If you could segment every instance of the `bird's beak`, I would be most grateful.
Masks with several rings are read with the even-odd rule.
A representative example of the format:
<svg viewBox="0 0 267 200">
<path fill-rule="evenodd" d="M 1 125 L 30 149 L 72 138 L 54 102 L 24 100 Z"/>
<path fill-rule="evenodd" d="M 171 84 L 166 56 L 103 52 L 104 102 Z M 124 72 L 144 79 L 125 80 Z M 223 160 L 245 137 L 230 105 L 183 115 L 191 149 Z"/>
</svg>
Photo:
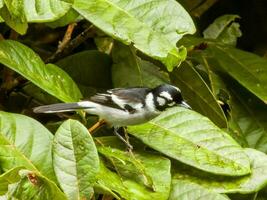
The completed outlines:
<svg viewBox="0 0 267 200">
<path fill-rule="evenodd" d="M 191 105 L 189 105 L 184 101 L 182 101 L 180 105 L 180 106 L 188 109 L 193 109 L 189 106 Z"/>
</svg>

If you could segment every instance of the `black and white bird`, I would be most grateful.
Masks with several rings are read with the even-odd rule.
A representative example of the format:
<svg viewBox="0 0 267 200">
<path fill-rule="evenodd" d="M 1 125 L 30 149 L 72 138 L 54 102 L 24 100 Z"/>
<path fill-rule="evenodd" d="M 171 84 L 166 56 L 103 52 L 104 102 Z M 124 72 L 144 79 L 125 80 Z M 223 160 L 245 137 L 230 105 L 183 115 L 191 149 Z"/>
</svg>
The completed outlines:
<svg viewBox="0 0 267 200">
<path fill-rule="evenodd" d="M 102 119 L 109 124 L 114 127 L 121 127 L 131 125 L 135 125 L 144 123 L 154 118 L 167 108 L 179 105 L 187 108 L 191 108 L 183 99 L 180 89 L 172 85 L 164 84 L 154 88 L 139 87 L 129 88 L 118 88 L 109 90 L 105 93 L 99 93 L 93 96 L 89 99 L 78 102 L 72 103 L 61 103 L 42 106 L 37 107 L 32 110 L 36 113 L 54 113 L 81 110 L 81 109 L 90 114 L 99 116 L 100 119 Z"/>
<path fill-rule="evenodd" d="M 183 100 L 180 89 L 172 85 L 164 84 L 154 88 L 139 87 L 131 88 L 118 88 L 109 90 L 105 93 L 99 93 L 93 96 L 89 99 L 73 103 L 60 103 L 36 107 L 33 111 L 36 113 L 53 113 L 83 110 L 89 114 L 96 115 L 114 128 L 114 132 L 128 147 L 130 151 L 132 147 L 129 142 L 124 139 L 118 132 L 118 128 L 130 125 L 135 125 L 144 123 L 154 118 L 167 108 L 179 105 L 187 108 L 191 107 Z"/>
</svg>

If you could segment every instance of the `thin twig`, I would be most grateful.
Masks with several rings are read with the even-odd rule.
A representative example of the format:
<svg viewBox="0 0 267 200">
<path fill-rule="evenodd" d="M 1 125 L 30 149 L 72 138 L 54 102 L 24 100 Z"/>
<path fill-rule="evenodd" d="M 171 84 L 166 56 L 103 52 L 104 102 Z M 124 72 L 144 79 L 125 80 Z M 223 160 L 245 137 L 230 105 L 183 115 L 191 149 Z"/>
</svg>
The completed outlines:
<svg viewBox="0 0 267 200">
<path fill-rule="evenodd" d="M 99 128 L 105 124 L 107 123 L 103 120 L 99 120 L 98 122 L 93 125 L 93 126 L 88 129 L 89 133 L 91 134 Z"/>
<path fill-rule="evenodd" d="M 60 42 L 59 43 L 58 48 L 56 52 L 57 53 L 58 53 L 62 52 L 65 47 L 69 42 L 71 39 L 72 34 L 74 29 L 77 24 L 76 23 L 73 23 L 69 24 L 66 31 L 62 41 Z"/>
<path fill-rule="evenodd" d="M 96 33 L 92 32 L 93 25 L 92 25 L 87 28 L 81 33 L 72 40 L 68 42 L 60 52 L 56 52 L 50 57 L 46 60 L 46 63 L 51 63 L 55 62 L 61 58 L 62 58 L 67 55 L 68 55 L 77 47 L 89 38 L 94 36 L 95 34 Z"/>
<path fill-rule="evenodd" d="M 217 3 L 218 0 L 206 0 L 204 3 L 195 9 L 191 11 L 191 14 L 196 17 L 200 17 L 211 7 L 216 3 Z"/>
</svg>

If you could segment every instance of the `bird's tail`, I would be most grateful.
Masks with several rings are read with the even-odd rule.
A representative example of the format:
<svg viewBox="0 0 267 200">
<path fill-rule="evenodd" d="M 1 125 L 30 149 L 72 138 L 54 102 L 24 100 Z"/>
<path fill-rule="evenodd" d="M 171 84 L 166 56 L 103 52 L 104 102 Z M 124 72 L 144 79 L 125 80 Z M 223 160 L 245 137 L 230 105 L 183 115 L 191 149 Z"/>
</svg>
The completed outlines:
<svg viewBox="0 0 267 200">
<path fill-rule="evenodd" d="M 92 102 L 78 102 L 74 103 L 60 103 L 48 105 L 40 106 L 34 108 L 33 111 L 33 112 L 38 113 L 53 113 L 64 112 L 75 111 L 81 109 L 88 109 L 92 107 L 90 104 Z"/>
</svg>

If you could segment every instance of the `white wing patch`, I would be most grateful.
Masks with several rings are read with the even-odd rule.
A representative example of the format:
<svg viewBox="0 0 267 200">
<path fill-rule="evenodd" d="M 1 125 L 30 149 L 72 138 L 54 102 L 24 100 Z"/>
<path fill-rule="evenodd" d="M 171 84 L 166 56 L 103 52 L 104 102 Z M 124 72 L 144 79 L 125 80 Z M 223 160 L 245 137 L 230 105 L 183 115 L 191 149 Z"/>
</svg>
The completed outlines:
<svg viewBox="0 0 267 200">
<path fill-rule="evenodd" d="M 124 108 L 124 106 L 128 103 L 122 99 L 118 98 L 116 95 L 112 94 L 111 97 L 112 101 L 118 105 L 119 107 Z"/>
<path fill-rule="evenodd" d="M 165 105 L 166 101 L 165 99 L 161 97 L 157 97 L 157 101 L 160 106 L 161 106 Z"/>
<path fill-rule="evenodd" d="M 171 101 L 173 100 L 172 96 L 168 93 L 170 92 L 164 91 L 159 94 L 160 96 L 165 98 Z"/>
</svg>

